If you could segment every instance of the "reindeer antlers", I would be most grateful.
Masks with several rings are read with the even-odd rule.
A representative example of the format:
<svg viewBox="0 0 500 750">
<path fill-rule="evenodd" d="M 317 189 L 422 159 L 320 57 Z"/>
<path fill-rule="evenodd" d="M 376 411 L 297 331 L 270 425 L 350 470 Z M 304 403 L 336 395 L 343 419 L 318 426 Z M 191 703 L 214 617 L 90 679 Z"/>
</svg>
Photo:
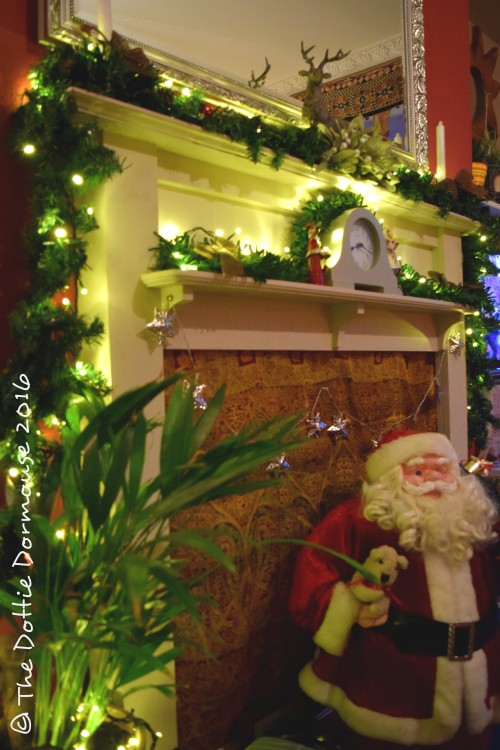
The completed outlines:
<svg viewBox="0 0 500 750">
<path fill-rule="evenodd" d="M 266 64 L 265 70 L 256 78 L 253 70 L 252 69 L 251 79 L 248 83 L 248 86 L 255 89 L 261 87 L 265 83 L 265 79 L 271 67 L 271 66 L 266 56 L 265 60 Z"/>
<path fill-rule="evenodd" d="M 343 52 L 341 48 L 333 57 L 328 57 L 329 52 L 327 48 L 325 55 L 323 59 L 316 68 L 321 70 L 325 64 L 343 59 L 350 53 L 348 52 Z M 308 57 L 308 54 L 316 47 L 313 45 L 306 50 L 304 48 L 304 44 L 302 40 L 301 45 L 301 52 L 303 57 L 305 61 L 309 63 L 312 70 L 314 67 L 314 57 Z"/>
</svg>

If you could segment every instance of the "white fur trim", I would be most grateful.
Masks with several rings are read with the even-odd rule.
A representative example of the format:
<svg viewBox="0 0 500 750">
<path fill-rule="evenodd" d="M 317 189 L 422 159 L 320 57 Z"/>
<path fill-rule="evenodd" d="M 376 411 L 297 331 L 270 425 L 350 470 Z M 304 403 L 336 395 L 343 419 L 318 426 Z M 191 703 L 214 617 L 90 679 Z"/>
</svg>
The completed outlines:
<svg viewBox="0 0 500 750">
<path fill-rule="evenodd" d="M 423 558 L 432 611 L 434 619 L 446 622 L 464 622 L 475 621 L 479 619 L 476 597 L 470 566 L 468 561 L 461 563 L 449 562 L 442 554 L 431 551 L 424 551 Z"/>
<path fill-rule="evenodd" d="M 469 562 L 450 563 L 441 554 L 433 552 L 425 552 L 423 556 L 433 616 L 437 620 L 448 622 L 470 622 L 479 620 L 476 595 Z M 483 651 L 477 651 L 471 661 L 458 663 L 461 667 L 460 674 L 456 676 L 456 683 L 463 698 L 466 725 L 472 733 L 479 733 L 492 721 L 492 712 L 486 705 L 488 685 L 486 656 Z"/>
<path fill-rule="evenodd" d="M 344 583 L 340 581 L 335 586 L 324 618 L 313 639 L 316 644 L 329 654 L 339 656 L 343 654 L 350 634 L 351 629 L 356 620 L 358 612 L 361 606 Z"/>
<path fill-rule="evenodd" d="M 458 464 L 458 457 L 448 438 L 440 433 L 418 433 L 401 437 L 391 442 L 382 445 L 369 456 L 365 464 L 367 478 L 370 483 L 376 482 L 379 478 L 394 467 L 405 463 L 411 459 L 429 454 L 435 454 L 447 458 L 452 462 Z"/>
<path fill-rule="evenodd" d="M 445 742 L 452 738 L 458 730 L 461 722 L 461 690 L 454 687 L 454 678 L 460 669 L 460 663 L 437 658 L 436 684 L 433 713 L 432 717 L 424 719 L 390 716 L 359 706 L 352 702 L 342 689 L 322 680 L 314 674 L 311 663 L 305 666 L 299 676 L 299 685 L 308 696 L 319 703 L 333 707 L 345 723 L 358 734 L 372 738 L 409 746 L 414 744 L 433 745 Z"/>
<path fill-rule="evenodd" d="M 487 667 L 487 662 L 485 652 L 482 650 L 475 652 L 472 661 L 462 662 L 465 698 L 464 702 L 465 718 L 465 722 L 469 730 L 473 733 L 479 733 L 485 729 L 491 722 L 493 718 L 493 710 L 487 708 L 486 702 L 488 686 Z"/>
</svg>

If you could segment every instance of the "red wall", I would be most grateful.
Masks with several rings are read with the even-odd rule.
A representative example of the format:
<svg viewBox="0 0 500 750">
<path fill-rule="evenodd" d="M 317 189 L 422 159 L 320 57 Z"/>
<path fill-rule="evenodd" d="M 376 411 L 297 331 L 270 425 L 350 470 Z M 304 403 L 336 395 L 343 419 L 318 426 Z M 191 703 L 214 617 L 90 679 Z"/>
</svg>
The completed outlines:
<svg viewBox="0 0 500 750">
<path fill-rule="evenodd" d="M 436 127 L 440 120 L 444 123 L 445 131 L 446 177 L 454 178 L 461 169 L 471 169 L 471 142 L 472 138 L 471 121 L 471 92 L 469 46 L 470 41 L 468 0 L 424 0 L 424 24 L 429 150 L 429 161 L 431 170 L 436 171 Z"/>
<path fill-rule="evenodd" d="M 6 137 L 10 114 L 21 104 L 21 96 L 27 84 L 26 73 L 42 56 L 43 50 L 37 42 L 37 4 L 30 0 L 3 3 L 0 15 L 0 369 L 4 365 L 7 358 L 12 354 L 14 346 L 10 338 L 7 316 L 22 295 L 26 281 L 21 255 L 22 247 L 21 233 L 28 216 L 29 195 L 28 186 L 28 175 L 23 166 L 7 152 Z"/>
<path fill-rule="evenodd" d="M 28 175 L 21 164 L 6 153 L 5 138 L 9 115 L 20 104 L 20 97 L 26 83 L 26 72 L 43 56 L 43 49 L 37 42 L 37 4 L 32 0 L 18 0 L 3 3 L 0 21 L 0 281 L 0 368 L 13 350 L 13 343 L 9 338 L 7 316 L 21 296 L 26 281 L 21 258 L 21 232 L 27 218 L 29 194 L 27 184 Z M 435 129 L 440 120 L 445 124 L 447 175 L 453 177 L 462 168 L 470 168 L 471 117 L 470 93 L 468 0 L 424 0 L 424 11 L 429 131 L 429 156 L 431 168 L 435 170 Z"/>
</svg>

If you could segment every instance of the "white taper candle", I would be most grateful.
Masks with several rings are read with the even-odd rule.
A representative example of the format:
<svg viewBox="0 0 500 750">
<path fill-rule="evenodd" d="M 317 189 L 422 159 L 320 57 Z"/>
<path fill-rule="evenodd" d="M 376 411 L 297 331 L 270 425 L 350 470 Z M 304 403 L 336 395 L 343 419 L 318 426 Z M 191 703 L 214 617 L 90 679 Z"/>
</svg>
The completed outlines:
<svg viewBox="0 0 500 750">
<path fill-rule="evenodd" d="M 111 0 L 98 0 L 97 11 L 97 25 L 99 30 L 107 40 L 110 40 L 112 35 L 112 23 L 111 4 Z"/>
</svg>

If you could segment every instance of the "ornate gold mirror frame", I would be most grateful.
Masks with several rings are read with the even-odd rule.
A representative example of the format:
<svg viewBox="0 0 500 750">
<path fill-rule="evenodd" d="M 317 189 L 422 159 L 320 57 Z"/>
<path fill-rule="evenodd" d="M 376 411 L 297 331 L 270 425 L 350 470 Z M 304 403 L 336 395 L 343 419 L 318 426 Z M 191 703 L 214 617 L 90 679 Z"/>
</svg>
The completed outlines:
<svg viewBox="0 0 500 750">
<path fill-rule="evenodd" d="M 289 121 L 300 121 L 301 107 L 290 99 L 286 100 L 261 89 L 253 89 L 225 75 L 172 55 L 169 52 L 125 36 L 125 40 L 132 46 L 141 47 L 152 61 L 162 69 L 166 75 L 193 87 L 202 89 L 219 100 L 229 103 L 237 103 L 270 116 Z M 402 51 L 405 76 L 405 108 L 407 152 L 418 167 L 426 167 L 428 162 L 427 117 L 424 48 L 423 0 L 401 0 L 403 7 Z M 75 12 L 75 0 L 39 0 L 39 40 L 63 40 L 70 43 L 78 41 L 83 20 Z M 147 12 L 142 4 L 142 11 Z"/>
</svg>

